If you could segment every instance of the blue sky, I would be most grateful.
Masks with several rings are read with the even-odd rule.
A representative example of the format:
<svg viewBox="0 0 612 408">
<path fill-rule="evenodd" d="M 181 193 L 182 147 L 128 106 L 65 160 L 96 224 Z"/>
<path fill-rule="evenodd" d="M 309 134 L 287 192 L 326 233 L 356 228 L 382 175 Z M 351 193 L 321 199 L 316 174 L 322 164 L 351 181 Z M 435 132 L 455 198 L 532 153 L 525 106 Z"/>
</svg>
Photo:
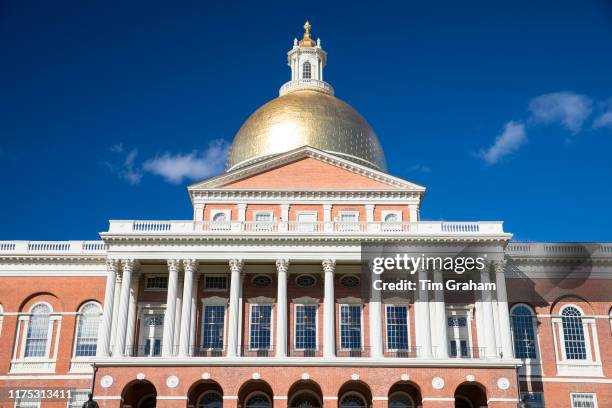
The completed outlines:
<svg viewBox="0 0 612 408">
<path fill-rule="evenodd" d="M 188 219 L 193 214 L 185 185 L 220 171 L 223 149 L 252 111 L 277 95 L 278 89 L 289 77 L 285 54 L 307 18 L 330 56 L 325 75 L 339 96 L 365 115 L 381 139 L 391 173 L 428 187 L 421 218 L 437 220 L 505 220 L 505 228 L 522 241 L 612 241 L 612 98 L 612 5 L 604 1 L 422 2 L 427 4 L 369 2 L 247 3 L 199 2 L 13 1 L 0 2 L 0 178 L 2 185 L 0 239 L 96 239 L 108 226 L 107 219 Z"/>
</svg>

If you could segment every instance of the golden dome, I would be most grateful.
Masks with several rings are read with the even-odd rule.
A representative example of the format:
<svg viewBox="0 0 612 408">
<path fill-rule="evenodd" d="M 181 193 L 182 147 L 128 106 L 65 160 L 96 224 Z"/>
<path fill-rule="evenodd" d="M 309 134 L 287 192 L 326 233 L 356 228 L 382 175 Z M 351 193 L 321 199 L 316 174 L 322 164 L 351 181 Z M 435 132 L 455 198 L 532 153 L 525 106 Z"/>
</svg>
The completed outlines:
<svg viewBox="0 0 612 408">
<path fill-rule="evenodd" d="M 378 138 L 371 127 L 358 112 L 345 102 L 331 95 L 318 91 L 302 89 L 287 93 L 267 103 L 254 112 L 242 126 L 234 138 L 228 158 L 227 167 L 228 171 L 263 159 L 273 155 L 285 152 L 307 145 L 339 156 L 363 165 L 385 171 L 386 165 L 383 151 Z"/>
</svg>

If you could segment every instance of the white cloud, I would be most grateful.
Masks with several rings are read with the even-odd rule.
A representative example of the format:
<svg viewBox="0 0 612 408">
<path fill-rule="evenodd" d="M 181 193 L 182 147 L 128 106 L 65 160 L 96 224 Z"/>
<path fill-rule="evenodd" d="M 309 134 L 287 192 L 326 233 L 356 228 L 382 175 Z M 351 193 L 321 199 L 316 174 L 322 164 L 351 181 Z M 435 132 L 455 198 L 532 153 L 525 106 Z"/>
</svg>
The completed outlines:
<svg viewBox="0 0 612 408">
<path fill-rule="evenodd" d="M 612 131 L 612 98 L 607 101 L 603 103 L 604 111 L 597 117 L 595 119 L 593 123 L 593 127 L 597 129 L 602 128 L 608 128 Z"/>
<path fill-rule="evenodd" d="M 486 162 L 491 165 L 495 164 L 504 157 L 509 155 L 518 150 L 521 146 L 527 142 L 527 136 L 524 123 L 511 121 L 506 124 L 502 133 L 496 137 L 494 144 L 489 148 L 480 152 L 479 156 Z"/>
<path fill-rule="evenodd" d="M 575 133 L 580 131 L 584 122 L 592 114 L 592 102 L 590 98 L 586 96 L 570 92 L 556 92 L 542 95 L 532 99 L 528 105 L 529 110 L 531 114 L 531 121 L 537 124 L 546 124 L 557 123 L 561 125 Z"/>
<path fill-rule="evenodd" d="M 185 154 L 178 153 L 178 154 L 165 153 L 148 160 L 143 165 L 143 169 L 147 172 L 161 176 L 165 180 L 174 184 L 180 184 L 184 179 L 195 180 L 205 178 L 223 171 L 225 160 L 229 147 L 228 143 L 223 140 L 214 140 L 209 145 L 207 149 L 203 151 L 195 151 Z"/>
</svg>

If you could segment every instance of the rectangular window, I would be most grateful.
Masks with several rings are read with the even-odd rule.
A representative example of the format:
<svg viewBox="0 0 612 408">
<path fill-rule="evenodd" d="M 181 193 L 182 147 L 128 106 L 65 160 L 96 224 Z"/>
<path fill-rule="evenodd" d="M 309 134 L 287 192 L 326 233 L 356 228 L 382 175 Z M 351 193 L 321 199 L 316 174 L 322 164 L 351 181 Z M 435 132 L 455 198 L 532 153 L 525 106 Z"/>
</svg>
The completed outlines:
<svg viewBox="0 0 612 408">
<path fill-rule="evenodd" d="M 596 396 L 592 393 L 572 393 L 571 398 L 572 408 L 597 408 Z"/>
<path fill-rule="evenodd" d="M 317 334 L 316 323 L 317 305 L 295 305 L 295 348 L 298 350 L 315 350 L 317 347 Z"/>
<path fill-rule="evenodd" d="M 255 212 L 254 215 L 255 222 L 254 227 L 254 231 L 272 231 L 273 226 L 272 225 L 273 217 L 272 212 Z"/>
<path fill-rule="evenodd" d="M 41 404 L 40 398 L 35 398 L 31 397 L 33 398 L 24 398 L 16 399 L 15 401 L 14 408 L 39 408 Z"/>
<path fill-rule="evenodd" d="M 341 341 L 340 348 L 346 350 L 361 350 L 362 346 L 361 333 L 361 305 L 340 305 L 340 333 Z"/>
<path fill-rule="evenodd" d="M 79 322 L 76 345 L 75 356 L 77 357 L 96 356 L 98 328 L 100 322 L 99 316 L 93 316 L 85 314 L 79 317 Z"/>
<path fill-rule="evenodd" d="M 543 393 L 539 392 L 525 392 L 521 394 L 521 401 L 525 403 L 526 407 L 533 408 L 545 408 Z"/>
<path fill-rule="evenodd" d="M 227 288 L 227 277 L 223 276 L 205 276 L 205 289 L 211 291 L 225 291 Z"/>
<path fill-rule="evenodd" d="M 83 403 L 88 400 L 88 393 L 91 391 L 87 389 L 81 389 L 77 390 L 72 390 L 71 393 L 70 398 L 68 402 L 68 408 L 82 408 Z"/>
<path fill-rule="evenodd" d="M 386 305 L 386 318 L 387 340 L 387 349 L 395 351 L 409 350 L 408 331 L 408 306 Z"/>
<path fill-rule="evenodd" d="M 468 352 L 467 341 L 465 340 L 451 340 L 450 343 L 450 357 L 458 357 L 467 358 L 468 356 Z"/>
<path fill-rule="evenodd" d="M 225 311 L 225 306 L 221 305 L 206 305 L 204 308 L 202 318 L 202 349 L 209 350 L 222 350 L 224 347 L 224 333 Z"/>
<path fill-rule="evenodd" d="M 168 277 L 166 276 L 151 276 L 146 278 L 145 289 L 146 290 L 156 291 L 157 290 L 166 290 L 168 286 Z"/>
<path fill-rule="evenodd" d="M 48 314 L 44 314 L 38 315 L 36 314 L 31 316 L 28 327 L 24 356 L 25 357 L 47 357 L 47 351 L 50 322 L 50 318 Z"/>
<path fill-rule="evenodd" d="M 272 305 L 251 305 L 250 324 L 250 335 L 249 348 L 252 350 L 269 350 L 271 347 L 272 309 Z"/>
</svg>

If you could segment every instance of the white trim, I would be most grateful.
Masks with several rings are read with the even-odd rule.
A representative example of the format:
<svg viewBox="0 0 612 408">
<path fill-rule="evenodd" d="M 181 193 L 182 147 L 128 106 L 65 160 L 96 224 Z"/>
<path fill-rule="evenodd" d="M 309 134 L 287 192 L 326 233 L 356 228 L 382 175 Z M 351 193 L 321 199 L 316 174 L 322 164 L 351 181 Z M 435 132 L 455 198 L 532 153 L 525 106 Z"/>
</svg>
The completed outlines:
<svg viewBox="0 0 612 408">
<path fill-rule="evenodd" d="M 200 343 L 198 346 L 198 351 L 225 351 L 226 347 L 226 333 L 228 322 L 228 300 L 223 298 L 215 297 L 207 298 L 208 302 L 202 299 L 202 308 L 200 326 L 201 326 L 200 337 Z M 224 307 L 224 311 L 223 328 L 222 349 L 203 348 L 204 334 L 205 327 L 204 324 L 205 308 L 213 306 L 220 306 Z"/>
<path fill-rule="evenodd" d="M 186 400 L 189 398 L 186 396 L 156 396 L 156 399 L 159 400 Z"/>
<path fill-rule="evenodd" d="M 526 307 L 531 313 L 532 328 L 534 335 L 534 339 L 536 343 L 535 350 L 536 355 L 535 358 L 528 358 L 522 359 L 525 365 L 522 370 L 528 369 L 532 372 L 540 372 L 541 368 L 540 363 L 541 365 L 540 357 L 541 355 L 537 316 L 533 307 L 526 303 L 516 303 L 509 310 L 512 341 L 514 355 L 516 356 L 515 337 L 513 320 L 513 311 L 519 307 Z M 523 315 L 515 315 L 519 317 Z"/>
<path fill-rule="evenodd" d="M 96 400 L 120 400 L 123 398 L 120 396 L 100 396 L 96 395 Z"/>
<path fill-rule="evenodd" d="M 75 323 L 73 339 L 72 355 L 71 364 L 74 360 L 78 360 L 85 359 L 90 360 L 96 356 L 76 356 L 76 350 L 79 338 L 78 336 L 81 322 L 83 315 L 82 310 L 87 306 L 92 304 L 96 306 L 98 310 L 98 318 L 102 318 L 103 309 L 100 303 L 96 301 L 87 301 L 80 306 L 76 314 L 76 319 Z M 96 336 L 99 330 L 101 321 L 99 321 L 96 330 Z M 89 315 L 93 316 L 94 314 Z M 97 342 L 96 347 L 97 349 Z"/>
<path fill-rule="evenodd" d="M 594 408 L 598 408 L 598 404 L 597 397 L 596 393 L 592 392 L 570 392 L 570 403 L 572 408 L 575 408 L 575 405 L 573 403 L 573 396 L 576 395 L 591 395 L 593 396 Z"/>
<path fill-rule="evenodd" d="M 422 402 L 429 401 L 446 401 L 453 402 L 455 401 L 455 397 L 423 397 L 422 400 Z"/>
<path fill-rule="evenodd" d="M 612 378 L 565 378 L 543 377 L 543 378 L 531 376 L 519 376 L 520 379 L 528 380 L 534 382 L 542 382 L 565 383 L 589 383 L 608 384 L 612 384 Z"/>
<path fill-rule="evenodd" d="M 398 304 L 392 303 L 385 303 L 384 306 L 385 311 L 383 316 L 385 316 L 383 333 L 385 341 L 385 349 L 389 352 L 395 352 L 400 350 L 394 349 L 389 348 L 389 344 L 388 327 L 389 324 L 388 319 L 388 307 L 402 307 L 406 308 L 407 340 L 407 346 L 409 351 L 411 348 L 412 341 L 410 333 L 410 309 L 409 304 L 402 303 Z"/>
<path fill-rule="evenodd" d="M 249 308 L 248 331 L 248 342 L 247 349 L 250 351 L 254 351 L 263 350 L 272 351 L 274 346 L 274 302 L 263 302 L 251 303 L 251 299 L 248 299 L 249 303 Z M 251 348 L 251 337 L 252 331 L 251 331 L 253 312 L 253 306 L 271 306 L 270 315 L 270 343 L 268 349 L 258 348 Z M 245 397 L 245 401 L 247 400 Z"/>
<path fill-rule="evenodd" d="M 352 306 L 358 306 L 360 310 L 360 333 L 361 337 L 360 341 L 361 345 L 360 351 L 365 351 L 364 338 L 364 320 L 363 305 L 360 299 L 360 303 L 340 303 L 341 299 L 338 299 L 339 306 L 338 309 L 338 317 L 337 319 L 338 323 L 337 330 L 339 343 L 338 346 L 339 351 L 352 351 L 355 349 L 348 349 L 342 348 L 342 342 L 341 327 L 342 323 L 341 319 L 342 313 L 342 307 L 345 306 L 351 307 Z"/>
<path fill-rule="evenodd" d="M 494 397 L 493 397 L 487 400 L 487 404 L 491 402 L 520 402 L 519 399 L 515 398 Z"/>
<path fill-rule="evenodd" d="M 21 381 L 26 380 L 78 380 L 82 379 L 85 380 L 89 380 L 93 378 L 93 375 L 3 375 L 5 376 L 0 376 L 0 380 L 8 380 L 6 381 L 15 380 Z"/>
</svg>

